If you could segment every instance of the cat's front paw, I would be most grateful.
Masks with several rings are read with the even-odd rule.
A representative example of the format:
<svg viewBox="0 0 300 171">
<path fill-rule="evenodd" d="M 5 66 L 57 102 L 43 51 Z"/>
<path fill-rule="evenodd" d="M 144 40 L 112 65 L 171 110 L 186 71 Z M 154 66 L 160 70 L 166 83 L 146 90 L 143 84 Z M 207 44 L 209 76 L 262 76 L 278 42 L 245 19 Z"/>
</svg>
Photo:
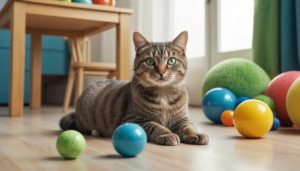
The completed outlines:
<svg viewBox="0 0 300 171">
<path fill-rule="evenodd" d="M 196 133 L 196 134 L 189 135 L 183 136 L 183 141 L 184 143 L 193 144 L 200 145 L 204 145 L 208 144 L 209 140 L 208 136 L 205 134 Z"/>
<path fill-rule="evenodd" d="M 174 134 L 163 134 L 165 135 L 161 135 L 157 137 L 157 143 L 161 145 L 175 146 L 180 144 L 180 139 L 178 135 Z"/>
</svg>

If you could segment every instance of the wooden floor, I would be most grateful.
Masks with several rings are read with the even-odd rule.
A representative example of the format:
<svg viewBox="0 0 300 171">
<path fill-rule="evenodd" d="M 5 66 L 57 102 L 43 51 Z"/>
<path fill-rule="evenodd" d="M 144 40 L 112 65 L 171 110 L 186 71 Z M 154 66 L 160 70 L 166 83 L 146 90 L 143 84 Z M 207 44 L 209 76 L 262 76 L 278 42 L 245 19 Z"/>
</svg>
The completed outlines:
<svg viewBox="0 0 300 171">
<path fill-rule="evenodd" d="M 61 131 L 58 126 L 59 119 L 63 116 L 62 107 L 45 106 L 40 110 L 30 110 L 26 106 L 24 117 L 16 117 L 12 118 L 7 116 L 8 111 L 8 107 L 0 107 L 0 170 L 24 170 L 28 171 L 39 170 L 61 170 L 65 171 L 70 170 L 74 171 L 97 170 L 186 170 L 235 170 L 239 171 L 252 170 L 300 170 L 300 130 L 293 128 L 281 128 L 277 131 L 272 131 L 260 139 L 246 139 L 239 135 L 234 127 L 228 127 L 213 124 L 206 119 L 202 112 L 201 108 L 190 107 L 190 116 L 199 132 L 203 132 L 208 134 L 210 138 L 209 145 L 202 146 L 182 144 L 174 147 L 166 146 L 160 146 L 152 143 L 148 143 L 144 151 L 138 157 L 132 158 L 124 158 L 118 155 L 112 146 L 111 139 L 105 138 L 97 138 L 90 136 L 85 136 L 87 145 L 83 154 L 75 160 L 64 160 L 58 153 L 55 146 L 57 138 Z"/>
</svg>

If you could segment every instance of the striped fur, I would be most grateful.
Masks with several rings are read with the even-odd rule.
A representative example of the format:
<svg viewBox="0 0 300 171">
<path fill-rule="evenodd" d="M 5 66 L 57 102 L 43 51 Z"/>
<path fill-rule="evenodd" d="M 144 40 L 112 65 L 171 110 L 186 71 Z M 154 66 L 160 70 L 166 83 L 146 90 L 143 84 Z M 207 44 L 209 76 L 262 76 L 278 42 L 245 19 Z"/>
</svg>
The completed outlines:
<svg viewBox="0 0 300 171">
<path fill-rule="evenodd" d="M 135 32 L 133 37 L 136 50 L 136 57 L 134 63 L 134 69 L 135 73 L 131 82 L 123 82 L 115 80 L 107 80 L 95 83 L 88 87 L 83 93 L 78 100 L 76 109 L 76 113 L 72 113 L 62 118 L 60 122 L 60 126 L 63 130 L 74 129 L 86 134 L 90 134 L 97 136 L 111 137 L 115 129 L 120 125 L 124 123 L 130 122 L 138 124 L 143 127 L 147 134 L 148 140 L 163 145 L 178 145 L 180 142 L 194 144 L 208 144 L 208 135 L 197 133 L 191 123 L 188 117 L 188 100 L 187 91 L 183 82 L 184 77 L 187 69 L 187 60 L 185 54 L 185 48 L 187 41 L 187 32 L 183 32 L 175 39 L 171 42 L 157 43 L 149 42 L 140 34 Z M 147 58 L 154 58 L 155 64 L 151 66 L 146 63 Z M 167 62 L 169 58 L 176 58 L 176 63 L 170 66 Z"/>
</svg>

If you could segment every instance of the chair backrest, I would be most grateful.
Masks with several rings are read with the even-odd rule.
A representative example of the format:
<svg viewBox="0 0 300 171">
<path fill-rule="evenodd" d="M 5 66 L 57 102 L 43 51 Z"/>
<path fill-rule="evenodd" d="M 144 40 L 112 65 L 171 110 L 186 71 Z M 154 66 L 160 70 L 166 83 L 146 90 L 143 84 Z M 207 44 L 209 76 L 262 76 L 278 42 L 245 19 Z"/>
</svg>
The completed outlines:
<svg viewBox="0 0 300 171">
<path fill-rule="evenodd" d="M 73 62 L 91 62 L 91 43 L 89 38 L 83 38 L 85 39 L 79 38 L 73 38 L 69 37 L 68 40 Z"/>
</svg>

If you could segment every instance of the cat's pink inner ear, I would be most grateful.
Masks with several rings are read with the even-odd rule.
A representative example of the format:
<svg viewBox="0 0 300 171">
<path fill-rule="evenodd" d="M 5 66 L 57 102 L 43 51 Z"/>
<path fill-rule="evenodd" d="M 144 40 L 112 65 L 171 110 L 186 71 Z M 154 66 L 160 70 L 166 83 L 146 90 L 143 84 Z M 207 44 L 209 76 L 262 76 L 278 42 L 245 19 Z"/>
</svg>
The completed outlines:
<svg viewBox="0 0 300 171">
<path fill-rule="evenodd" d="M 138 48 L 146 45 L 150 43 L 138 32 L 134 32 L 133 35 L 133 39 L 135 47 L 135 51 L 137 51 Z"/>
<path fill-rule="evenodd" d="M 187 31 L 185 31 L 181 32 L 172 42 L 173 42 L 173 45 L 177 46 L 179 48 L 184 52 L 185 52 L 188 39 L 188 35 Z"/>
</svg>

